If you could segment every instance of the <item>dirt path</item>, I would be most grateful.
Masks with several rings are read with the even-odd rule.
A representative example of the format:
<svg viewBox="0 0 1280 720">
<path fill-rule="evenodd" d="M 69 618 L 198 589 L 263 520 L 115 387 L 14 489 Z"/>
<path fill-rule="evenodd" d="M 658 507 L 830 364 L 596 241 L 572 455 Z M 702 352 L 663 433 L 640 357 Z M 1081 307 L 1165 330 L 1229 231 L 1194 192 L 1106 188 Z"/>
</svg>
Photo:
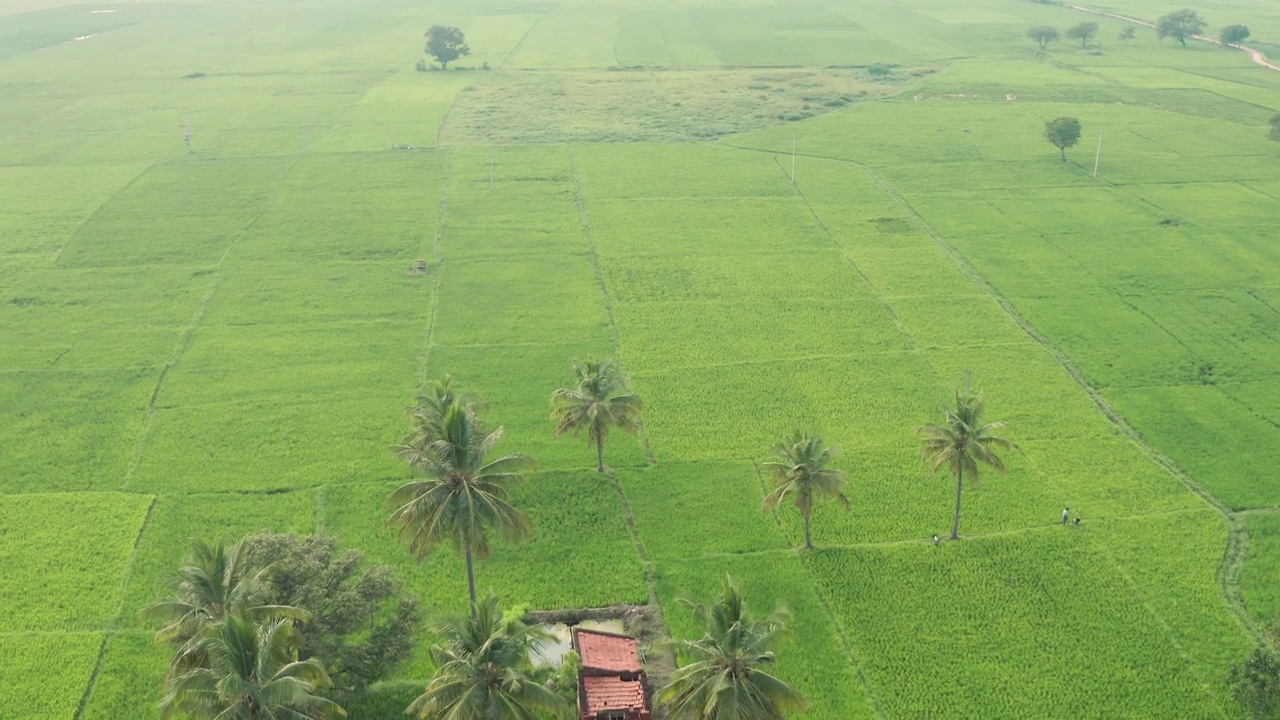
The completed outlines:
<svg viewBox="0 0 1280 720">
<path fill-rule="evenodd" d="M 1076 5 L 1067 5 L 1072 9 L 1088 13 L 1112 18 L 1150 28 L 1155 28 L 1154 24 L 1140 19 L 1107 12 L 1093 8 Z M 1265 68 L 1275 71 L 1280 71 L 1280 66 L 1270 62 L 1266 55 L 1257 49 L 1241 44 L 1230 45 L 1247 53 L 1253 62 Z M 1220 40 L 1201 35 L 1192 35 L 1193 39 L 1220 45 L 1222 44 Z"/>
</svg>

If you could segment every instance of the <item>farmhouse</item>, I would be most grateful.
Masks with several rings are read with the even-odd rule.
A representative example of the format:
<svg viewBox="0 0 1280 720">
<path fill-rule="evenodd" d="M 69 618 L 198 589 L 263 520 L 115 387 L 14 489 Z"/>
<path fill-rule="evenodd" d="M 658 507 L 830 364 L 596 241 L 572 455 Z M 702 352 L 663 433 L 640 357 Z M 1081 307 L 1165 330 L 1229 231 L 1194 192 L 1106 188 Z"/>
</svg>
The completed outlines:
<svg viewBox="0 0 1280 720">
<path fill-rule="evenodd" d="M 581 720 L 650 720 L 651 715 L 645 693 L 645 675 L 639 660 L 635 640 L 627 636 L 574 628 L 572 636 L 573 645 L 583 661 L 579 682 L 579 704 Z"/>
</svg>

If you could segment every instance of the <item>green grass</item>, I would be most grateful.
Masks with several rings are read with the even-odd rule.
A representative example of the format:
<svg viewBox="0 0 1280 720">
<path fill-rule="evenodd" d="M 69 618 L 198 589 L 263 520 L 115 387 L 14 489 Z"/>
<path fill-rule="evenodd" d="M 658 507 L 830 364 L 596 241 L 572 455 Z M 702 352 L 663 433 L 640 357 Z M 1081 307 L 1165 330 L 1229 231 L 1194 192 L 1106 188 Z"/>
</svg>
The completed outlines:
<svg viewBox="0 0 1280 720">
<path fill-rule="evenodd" d="M 20 371 L 0 374 L 0 417 L 4 418 L 0 431 L 6 455 L 5 488 L 9 492 L 112 490 L 120 488 L 131 462 L 134 446 L 144 421 L 144 413 L 154 389 L 159 372 L 151 367 L 90 372 L 58 371 Z M 85 407 L 94 409 L 86 416 Z"/>
<path fill-rule="evenodd" d="M 875 717 L 868 695 L 855 670 L 854 662 L 862 663 L 865 659 L 856 654 L 850 657 L 835 625 L 808 580 L 800 561 L 791 553 L 772 553 L 767 555 L 713 558 L 685 561 L 665 561 L 658 564 L 658 594 L 663 603 L 666 620 L 674 636 L 691 639 L 699 638 L 707 629 L 698 626 L 690 611 L 677 601 L 682 599 L 711 604 L 721 591 L 723 578 L 727 574 L 742 586 L 750 611 L 758 616 L 782 607 L 791 613 L 791 640 L 780 644 L 776 651 L 777 658 L 776 673 L 809 698 L 811 705 L 806 717 L 833 719 Z"/>
<path fill-rule="evenodd" d="M 647 602 L 646 569 L 674 632 L 695 633 L 676 596 L 710 598 L 723 571 L 740 578 L 758 610 L 783 602 L 795 612 L 795 639 L 780 649 L 778 672 L 813 697 L 812 717 L 1229 717 L 1221 680 L 1249 645 L 1221 584 L 1228 526 L 1214 509 L 1115 427 L 1060 363 L 1064 356 L 1140 436 L 1230 507 L 1272 509 L 1280 416 L 1276 145 L 1264 140 L 1280 79 L 1230 50 L 1157 41 L 1149 30 L 1121 45 L 1119 20 L 1099 19 L 1098 55 L 1063 40 L 1040 54 L 1025 29 L 1075 24 L 1085 16 L 1056 4 L 908 0 L 894 4 L 619 3 L 604 5 L 434 2 L 129 5 L 104 14 L 50 0 L 20 0 L 0 11 L 0 494 L 0 645 L 0 718 L 23 697 L 22 718 L 71 720 L 99 664 L 83 718 L 152 717 L 164 660 L 135 619 L 196 536 L 233 538 L 256 529 L 322 531 L 399 568 L 432 613 L 465 610 L 463 562 L 447 547 L 419 565 L 385 526 L 385 496 L 409 475 L 391 453 L 421 382 L 447 374 L 485 400 L 484 419 L 506 429 L 498 450 L 532 454 L 540 468 L 515 495 L 537 522 L 535 537 L 480 564 L 477 579 L 512 603 L 544 608 Z M 950 528 L 954 483 L 923 468 L 912 430 L 937 419 L 968 373 L 1020 450 L 963 496 L 962 543 L 929 544 Z M 548 396 L 569 381 L 572 361 L 616 355 L 648 404 L 643 437 L 611 435 L 603 477 L 584 438 L 553 438 Z M 815 430 L 839 449 L 852 507 L 824 504 L 814 512 L 815 553 L 797 556 L 801 518 L 791 505 L 764 514 L 754 465 L 794 426 Z M 1276 553 L 1269 514 L 1249 514 L 1251 541 L 1240 585 L 1247 612 L 1264 622 L 1275 614 Z M 447 72 L 414 72 L 426 25 L 461 26 L 475 53 Z M 422 651 L 399 678 L 353 709 L 352 718 L 393 716 L 418 692 L 431 667 Z M 1245 21 L 1275 55 L 1277 13 L 1211 0 L 1201 8 L 1212 26 Z M 1079 116 L 1086 132 L 1064 164 L 1042 135 L 1044 121 Z M 1152 19 L 1169 8 L 1127 0 L 1115 9 Z M 1062 506 L 1085 518 L 1082 528 L 1055 528 Z M 1098 179 L 1092 165 L 1099 130 L 1104 139 Z"/>
<path fill-rule="evenodd" d="M 252 495 L 221 492 L 217 494 L 168 495 L 160 497 L 152 510 L 150 521 L 138 544 L 129 579 L 120 621 L 126 627 L 142 627 L 137 612 L 150 602 L 165 596 L 168 582 L 190 552 L 192 539 L 201 539 L 211 543 L 220 540 L 231 543 L 248 534 L 260 531 L 309 533 L 317 529 L 316 519 L 321 507 L 315 492 Z"/>
<path fill-rule="evenodd" d="M 1013 538 L 878 550 L 818 552 L 808 563 L 823 596 L 833 609 L 856 654 L 865 659 L 865 674 L 878 692 L 879 707 L 892 716 L 986 717 L 994 713 L 1007 716 L 1074 717 L 1102 703 L 1132 717 L 1216 716 L 1226 704 L 1221 690 L 1211 690 L 1164 632 L 1159 616 L 1127 599 L 1131 591 L 1118 571 L 1097 562 L 1088 538 L 1093 526 L 1054 528 Z M 1104 676 L 1116 682 L 1098 684 L 1096 678 Z"/>
<path fill-rule="evenodd" d="M 620 501 L 608 478 L 592 472 L 536 473 L 514 492 L 515 503 L 534 520 L 535 534 L 519 546 L 496 546 L 490 559 L 476 563 L 477 592 L 484 594 L 491 589 L 501 597 L 539 610 L 581 606 L 592 607 L 643 602 L 646 596 L 636 547 L 624 523 L 620 521 Z M 449 546 L 442 546 L 420 565 L 410 553 L 408 542 L 398 542 L 395 529 L 383 526 L 390 513 L 387 498 L 399 483 L 340 485 L 325 491 L 325 528 L 375 559 L 396 566 L 410 591 L 419 597 L 431 614 L 460 614 L 466 611 L 467 593 L 465 563 Z M 530 554 L 548 561 L 529 564 Z"/>
<path fill-rule="evenodd" d="M 161 688 L 158 679 L 162 677 L 171 658 L 171 649 L 154 643 L 150 633 L 119 633 L 108 638 L 97 680 L 82 716 L 91 720 L 112 720 L 125 717 L 148 717 L 156 714 L 156 708 L 161 698 Z"/>
<path fill-rule="evenodd" d="M 104 640 L 102 633 L 79 633 L 71 634 L 0 635 L 0 650 L 7 659 L 0 667 L 0 678 L 8 698 L 0 708 L 0 719 L 17 720 L 28 718 L 70 718 L 75 716 L 85 687 L 93 675 L 100 648 Z"/>
<path fill-rule="evenodd" d="M 6 569 L 0 580 L 0 600 L 6 609 L 6 628 L 11 631 L 82 631 L 99 629 L 115 618 L 124 577 L 154 498 L 148 496 L 107 493 L 68 493 L 0 496 L 0 565 Z"/>
</svg>

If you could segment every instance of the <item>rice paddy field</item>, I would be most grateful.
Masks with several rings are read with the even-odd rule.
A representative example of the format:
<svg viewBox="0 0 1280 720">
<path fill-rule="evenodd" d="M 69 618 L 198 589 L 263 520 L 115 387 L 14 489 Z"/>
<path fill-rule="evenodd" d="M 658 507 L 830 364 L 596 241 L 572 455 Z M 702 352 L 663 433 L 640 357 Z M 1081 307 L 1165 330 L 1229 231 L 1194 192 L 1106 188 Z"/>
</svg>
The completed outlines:
<svg viewBox="0 0 1280 720">
<path fill-rule="evenodd" d="M 754 608 L 790 607 L 795 637 L 780 650 L 778 673 L 812 698 L 811 718 L 1236 718 L 1225 676 L 1280 610 L 1280 143 L 1267 141 L 1268 118 L 1280 110 L 1280 75 L 1216 45 L 1158 42 L 1151 29 L 1121 43 L 1121 21 L 1025 0 L 727 1 L 341 0 L 75 3 L 10 0 L 0 14 L 0 720 L 154 719 L 166 655 L 136 618 L 195 537 L 234 537 L 261 529 L 329 533 L 398 569 L 431 612 L 465 610 L 463 562 L 445 551 L 418 566 L 385 528 L 385 496 L 409 475 L 387 449 L 408 429 L 403 412 L 425 380 L 447 374 L 488 400 L 488 418 L 507 427 L 501 447 L 535 456 L 541 468 L 516 494 L 538 533 L 479 567 L 478 584 L 535 609 L 659 602 L 673 634 L 697 632 L 675 598 L 709 599 L 725 571 L 741 581 Z M 1021 451 L 966 496 L 961 543 L 930 543 L 950 528 L 954 486 L 922 469 L 913 429 L 938 417 L 968 373 Z M 573 360 L 616 355 L 648 404 L 643 437 L 616 436 L 601 476 L 585 443 L 553 439 L 547 397 L 568 381 Z M 798 553 L 803 528 L 794 510 L 765 515 L 755 465 L 795 425 L 840 446 L 852 507 L 820 506 L 814 517 L 815 551 Z M 1260 0 L 1206 0 L 1195 5 L 1211 25 L 1249 24 L 1258 49 L 1280 56 L 1280 10 Z M 415 72 L 424 30 L 433 23 L 462 27 L 474 52 L 448 71 Z M 351 718 L 397 718 L 431 671 L 422 658 Z M 1064 39 L 1040 53 L 1027 28 L 1100 22 L 1095 48 Z M 1047 119 L 1078 116 L 1085 136 L 1064 162 L 1041 135 Z M 1110 0 L 1100 9 L 1150 20 L 1175 8 L 1146 0 Z M 1085 519 L 1079 528 L 1057 524 L 1064 505 Z"/>
</svg>

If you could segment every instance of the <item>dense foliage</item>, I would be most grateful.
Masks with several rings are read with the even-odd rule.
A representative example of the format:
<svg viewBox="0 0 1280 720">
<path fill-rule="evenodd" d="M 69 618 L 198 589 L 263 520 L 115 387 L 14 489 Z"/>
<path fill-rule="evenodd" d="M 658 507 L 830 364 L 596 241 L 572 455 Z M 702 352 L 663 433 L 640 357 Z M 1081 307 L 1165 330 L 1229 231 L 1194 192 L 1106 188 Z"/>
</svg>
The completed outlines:
<svg viewBox="0 0 1280 720">
<path fill-rule="evenodd" d="M 246 554 L 250 562 L 267 569 L 261 591 L 262 600 L 271 605 L 298 607 L 310 617 L 297 638 L 299 658 L 321 658 L 335 689 L 348 697 L 362 692 L 378 680 L 389 678 L 413 652 L 422 620 L 417 599 L 403 596 L 403 584 L 394 568 L 384 564 L 366 564 L 364 553 L 353 549 L 340 550 L 337 539 L 329 536 L 262 533 L 246 539 Z"/>
<path fill-rule="evenodd" d="M 787 632 L 788 613 L 779 609 L 762 618 L 750 617 L 741 588 L 726 575 L 721 596 L 712 605 L 685 602 L 705 629 L 704 637 L 693 641 L 676 641 L 672 644 L 686 661 L 673 675 L 670 684 L 659 692 L 660 701 L 675 720 L 781 720 L 808 708 L 807 699 L 769 671 L 775 660 L 773 648 Z"/>
<path fill-rule="evenodd" d="M 1065 149 L 1075 146 L 1079 141 L 1082 129 L 1078 119 L 1071 117 L 1060 117 L 1045 123 L 1045 136 L 1048 141 L 1060 150 L 1061 160 L 1065 162 Z"/>
<path fill-rule="evenodd" d="M 555 433 L 557 437 L 569 432 L 575 436 L 584 431 L 589 442 L 595 445 L 597 453 L 597 471 L 604 472 L 604 444 L 609 431 L 614 428 L 634 433 L 639 431 L 643 400 L 629 391 L 629 381 L 613 360 L 605 359 L 573 364 L 573 371 L 576 381 L 574 387 L 557 389 L 550 398 L 553 406 L 552 420 L 556 422 Z"/>
<path fill-rule="evenodd" d="M 430 648 L 437 670 L 424 692 L 405 711 L 422 718 L 484 718 L 488 720 L 536 720 L 538 709 L 561 710 L 565 704 L 557 694 L 528 678 L 531 668 L 530 653 L 536 643 L 545 638 L 545 632 L 516 618 L 504 616 L 499 601 L 491 594 L 474 607 L 471 617 L 446 619 L 437 624 L 435 631 L 442 641 Z"/>
<path fill-rule="evenodd" d="M 1184 48 L 1188 38 L 1202 33 L 1207 25 L 1207 21 L 1192 9 L 1184 9 L 1160 17 L 1156 24 L 1157 36 L 1162 39 L 1171 37 L 1177 40 Z"/>
<path fill-rule="evenodd" d="M 398 456 L 426 478 L 404 484 L 387 499 L 393 511 L 386 524 L 400 527 L 400 539 L 409 541 L 411 550 L 421 561 L 440 544 L 449 544 L 465 556 L 472 615 L 476 612 L 477 597 L 474 574 L 474 558 L 486 559 L 492 552 L 491 536 L 515 543 L 533 532 L 532 520 L 510 503 L 510 486 L 521 483 L 534 460 L 522 454 L 509 454 L 490 460 L 489 455 L 503 435 L 502 426 L 488 433 L 477 415 L 475 402 L 454 394 L 449 377 L 434 384 L 414 416 L 416 426 L 394 450 Z"/>
<path fill-rule="evenodd" d="M 834 448 L 827 447 L 820 437 L 810 435 L 800 430 L 796 430 L 773 448 L 776 460 L 760 464 L 756 470 L 776 487 L 763 500 L 764 508 L 774 511 L 785 500 L 790 499 L 800 511 L 804 522 L 804 547 L 809 550 L 813 547 L 810 528 L 810 519 L 815 503 L 830 499 L 839 499 L 847 508 L 850 502 L 843 492 L 846 472 L 826 466 L 836 454 Z"/>
<path fill-rule="evenodd" d="M 460 29 L 450 26 L 434 25 L 425 33 L 426 41 L 425 52 L 436 60 L 440 65 L 441 69 L 446 69 L 449 63 L 459 58 L 470 54 L 470 49 L 465 40 L 465 35 Z"/>
</svg>

